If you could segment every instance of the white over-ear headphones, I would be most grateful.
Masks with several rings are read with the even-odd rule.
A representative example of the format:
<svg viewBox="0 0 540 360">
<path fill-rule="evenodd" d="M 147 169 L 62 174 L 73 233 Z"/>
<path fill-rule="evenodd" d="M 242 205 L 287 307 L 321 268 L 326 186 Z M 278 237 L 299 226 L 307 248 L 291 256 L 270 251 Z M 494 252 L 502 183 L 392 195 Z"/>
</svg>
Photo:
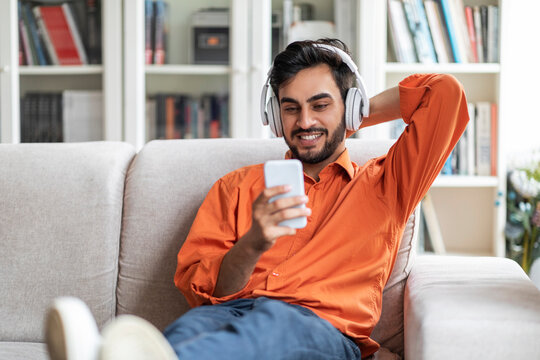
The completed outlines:
<svg viewBox="0 0 540 360">
<path fill-rule="evenodd" d="M 369 101 L 363 80 L 358 72 L 358 68 L 349 55 L 343 50 L 333 46 L 325 44 L 313 44 L 313 46 L 325 49 L 337 53 L 354 74 L 356 78 L 357 87 L 353 87 L 348 90 L 345 102 L 345 121 L 347 130 L 355 131 L 359 129 L 363 117 L 369 116 Z M 283 130 L 279 104 L 279 100 L 272 92 L 270 84 L 270 76 L 272 69 L 271 67 L 267 75 L 267 79 L 261 93 L 261 102 L 260 106 L 263 125 L 270 125 L 271 130 L 275 136 L 279 137 L 283 136 Z M 267 98 L 270 92 L 270 99 Z"/>
</svg>

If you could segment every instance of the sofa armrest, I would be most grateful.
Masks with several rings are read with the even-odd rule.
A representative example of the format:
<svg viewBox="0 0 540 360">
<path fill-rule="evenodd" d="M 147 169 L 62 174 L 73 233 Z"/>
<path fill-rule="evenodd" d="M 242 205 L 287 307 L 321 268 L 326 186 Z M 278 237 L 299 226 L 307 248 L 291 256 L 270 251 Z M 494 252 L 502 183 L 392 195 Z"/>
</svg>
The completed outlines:
<svg viewBox="0 0 540 360">
<path fill-rule="evenodd" d="M 540 351 L 540 292 L 516 262 L 503 258 L 436 256 L 423 255 L 418 257 L 407 281 L 404 304 L 405 359 L 529 359 L 538 358 Z"/>
</svg>

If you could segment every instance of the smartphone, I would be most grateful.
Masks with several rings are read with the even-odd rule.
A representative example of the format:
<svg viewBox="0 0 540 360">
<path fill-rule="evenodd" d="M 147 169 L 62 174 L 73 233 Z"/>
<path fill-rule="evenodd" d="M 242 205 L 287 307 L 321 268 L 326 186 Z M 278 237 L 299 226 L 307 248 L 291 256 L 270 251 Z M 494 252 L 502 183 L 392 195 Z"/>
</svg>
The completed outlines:
<svg viewBox="0 0 540 360">
<path fill-rule="evenodd" d="M 265 184 L 266 188 L 282 185 L 291 185 L 291 191 L 275 196 L 270 199 L 270 202 L 274 201 L 280 198 L 305 195 L 304 190 L 304 180 L 302 163 L 298 160 L 292 159 L 290 160 L 275 160 L 267 161 L 264 165 L 264 170 Z M 304 228 L 307 223 L 307 218 L 304 216 L 296 218 L 283 221 L 278 224 L 281 226 L 287 226 L 293 228 Z M 304 208 L 306 204 L 302 204 L 294 207 Z"/>
</svg>

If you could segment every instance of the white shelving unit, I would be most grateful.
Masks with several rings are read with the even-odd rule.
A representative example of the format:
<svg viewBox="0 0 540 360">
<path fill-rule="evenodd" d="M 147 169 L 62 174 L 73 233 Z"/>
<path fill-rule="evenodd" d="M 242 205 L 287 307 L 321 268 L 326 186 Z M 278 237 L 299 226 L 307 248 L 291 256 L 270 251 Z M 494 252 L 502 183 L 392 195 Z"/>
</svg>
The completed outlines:
<svg viewBox="0 0 540 360">
<path fill-rule="evenodd" d="M 5 143 L 20 143 L 20 97 L 29 91 L 60 91 L 68 89 L 88 89 L 101 90 L 103 94 L 103 116 L 104 140 L 123 140 L 122 71 L 122 0 L 110 0 L 102 1 L 102 65 L 70 66 L 18 66 L 18 25 L 17 0 L 5 0 L 0 2 L 0 68 L 4 70 L 0 71 L 0 142 Z"/>
<path fill-rule="evenodd" d="M 204 92 L 229 93 L 229 101 L 230 137 L 264 137 L 264 130 L 253 121 L 259 117 L 259 102 L 260 90 L 266 78 L 266 72 L 270 65 L 270 0 L 230 0 L 187 2 L 170 1 L 170 19 L 169 64 L 161 65 L 144 65 L 144 0 L 124 1 L 124 30 L 126 35 L 124 39 L 124 77 L 125 139 L 139 148 L 146 142 L 144 104 L 147 96 L 161 92 L 174 92 L 198 95 Z M 191 26 L 191 17 L 199 8 L 220 7 L 229 9 L 229 34 L 230 40 L 228 65 L 194 65 L 189 62 Z"/>
<path fill-rule="evenodd" d="M 505 36 L 509 31 L 507 20 L 511 11 L 516 11 L 516 7 L 510 8 L 508 0 L 463 1 L 468 5 L 492 4 L 500 6 L 500 63 L 450 64 L 408 64 L 387 62 L 388 45 L 387 40 L 387 16 L 386 1 L 360 0 L 358 18 L 362 25 L 360 31 L 361 43 L 359 54 L 361 72 L 367 77 L 366 82 L 370 84 L 372 93 L 377 93 L 389 87 L 396 86 L 400 80 L 413 73 L 450 73 L 462 82 L 469 102 L 488 101 L 497 103 L 499 108 L 498 135 L 498 175 L 493 177 L 465 176 L 439 176 L 431 188 L 430 193 L 439 222 L 446 249 L 449 253 L 485 254 L 503 256 L 505 252 L 504 229 L 506 208 L 504 195 L 506 187 L 504 151 L 504 123 L 510 120 L 504 109 L 511 100 L 510 91 L 502 86 L 505 80 L 512 76 L 512 72 L 505 64 L 505 52 L 510 51 L 511 45 Z M 380 132 L 375 136 L 381 136 Z"/>
</svg>

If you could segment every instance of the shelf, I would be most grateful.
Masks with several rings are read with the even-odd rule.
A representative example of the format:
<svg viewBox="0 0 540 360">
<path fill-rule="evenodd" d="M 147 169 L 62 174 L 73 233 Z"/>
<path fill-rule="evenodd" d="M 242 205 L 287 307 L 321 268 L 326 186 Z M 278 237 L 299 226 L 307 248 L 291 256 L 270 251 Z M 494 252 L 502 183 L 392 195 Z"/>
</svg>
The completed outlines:
<svg viewBox="0 0 540 360">
<path fill-rule="evenodd" d="M 500 64 L 496 63 L 479 63 L 459 64 L 455 63 L 441 64 L 405 63 L 385 63 L 384 70 L 388 73 L 451 73 L 456 74 L 460 73 L 485 74 L 498 74 L 500 71 Z"/>
<path fill-rule="evenodd" d="M 492 252 L 473 249 L 472 250 L 454 251 L 447 251 L 441 254 L 435 254 L 434 252 L 430 251 L 419 250 L 418 255 L 419 256 L 453 256 L 464 257 L 462 256 L 469 257 L 493 257 L 495 256 Z"/>
<path fill-rule="evenodd" d="M 64 66 L 48 65 L 46 66 L 20 66 L 19 71 L 20 75 L 85 75 L 102 74 L 104 68 L 100 65 L 94 65 L 72 66 Z"/>
<path fill-rule="evenodd" d="M 440 175 L 435 181 L 432 186 L 438 188 L 463 187 L 497 187 L 499 182 L 497 177 L 485 176 L 472 176 L 450 175 Z"/>
<path fill-rule="evenodd" d="M 151 75 L 159 74 L 160 75 L 226 75 L 230 73 L 230 67 L 227 65 L 146 65 L 146 74 Z"/>
</svg>

